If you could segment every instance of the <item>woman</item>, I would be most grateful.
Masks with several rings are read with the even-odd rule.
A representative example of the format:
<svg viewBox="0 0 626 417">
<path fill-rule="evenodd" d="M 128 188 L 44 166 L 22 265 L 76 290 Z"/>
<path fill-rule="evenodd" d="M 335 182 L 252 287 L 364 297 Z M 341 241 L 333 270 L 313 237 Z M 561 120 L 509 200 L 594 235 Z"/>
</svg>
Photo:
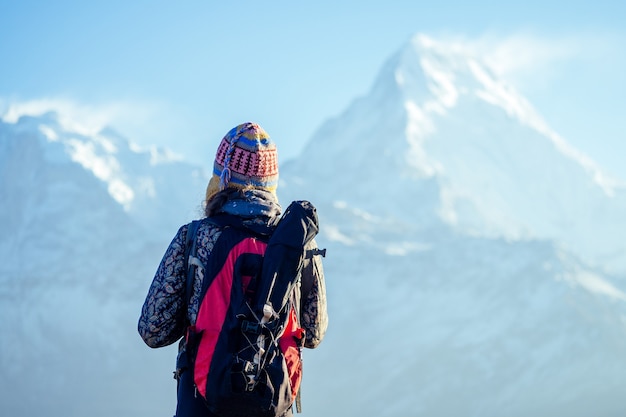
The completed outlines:
<svg viewBox="0 0 626 417">
<path fill-rule="evenodd" d="M 230 130 L 220 143 L 215 157 L 213 174 L 207 186 L 205 204 L 205 217 L 227 216 L 240 229 L 249 231 L 251 236 L 269 236 L 281 213 L 281 208 L 275 195 L 278 181 L 278 164 L 276 147 L 268 135 L 258 124 L 244 123 Z M 188 327 L 195 325 L 199 311 L 203 274 L 196 273 L 188 303 L 187 296 L 185 250 L 189 223 L 180 228 L 168 248 L 159 266 L 144 303 L 138 325 L 138 331 L 147 345 L 154 348 L 170 345 L 183 337 Z M 295 299 L 298 303 L 299 323 L 304 330 L 303 347 L 316 348 L 324 337 L 328 322 L 324 278 L 320 257 L 316 256 L 305 260 L 300 287 L 296 287 Z M 177 417 L 202 416 L 213 416 L 201 398 L 196 395 L 194 384 L 183 366 L 179 372 Z M 196 234 L 197 256 L 202 265 L 208 265 L 216 246 L 222 244 L 219 239 L 225 227 L 209 222 L 202 222 Z M 180 345 L 184 353 L 185 338 Z M 316 247 L 313 240 L 311 248 Z M 292 415 L 289 409 L 286 415 Z"/>
</svg>

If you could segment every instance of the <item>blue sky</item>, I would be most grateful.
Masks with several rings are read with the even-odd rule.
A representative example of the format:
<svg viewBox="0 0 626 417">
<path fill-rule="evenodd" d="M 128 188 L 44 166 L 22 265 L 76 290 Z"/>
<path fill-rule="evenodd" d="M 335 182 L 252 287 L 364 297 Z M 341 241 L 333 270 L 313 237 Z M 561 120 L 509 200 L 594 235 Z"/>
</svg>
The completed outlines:
<svg viewBox="0 0 626 417">
<path fill-rule="evenodd" d="M 506 2 L 486 1 L 319 1 L 312 3 L 281 1 L 262 2 L 172 1 L 0 1 L 0 114 L 16 104 L 30 109 L 59 108 L 86 124 L 108 123 L 137 143 L 165 145 L 195 162 L 211 162 L 218 140 L 233 126 L 248 119 L 259 122 L 277 142 L 283 159 L 296 155 L 321 122 L 342 112 L 353 99 L 366 94 L 385 60 L 417 32 L 436 37 L 456 36 L 487 45 L 500 53 L 502 75 L 522 92 L 559 134 L 615 174 L 626 181 L 626 137 L 626 99 L 626 4 L 618 1 L 575 2 L 549 1 Z"/>
</svg>

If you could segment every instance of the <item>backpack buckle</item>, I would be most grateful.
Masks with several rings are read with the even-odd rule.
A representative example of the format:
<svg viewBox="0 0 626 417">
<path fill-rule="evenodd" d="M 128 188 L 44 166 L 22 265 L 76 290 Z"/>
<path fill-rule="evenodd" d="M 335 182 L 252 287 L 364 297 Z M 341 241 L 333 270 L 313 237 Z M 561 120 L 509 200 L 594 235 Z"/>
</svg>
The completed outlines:
<svg viewBox="0 0 626 417">
<path fill-rule="evenodd" d="M 255 322 L 247 320 L 243 320 L 241 326 L 243 332 L 245 333 L 260 334 L 261 332 L 261 325 L 257 322 Z"/>
<path fill-rule="evenodd" d="M 259 368 L 258 364 L 249 361 L 245 361 L 243 365 L 242 373 L 243 373 L 246 383 L 245 387 L 245 391 L 249 392 L 253 391 L 256 386 L 256 381 L 257 375 Z"/>
<path fill-rule="evenodd" d="M 243 368 L 244 375 L 245 374 L 251 374 L 256 375 L 258 371 L 258 364 L 256 364 L 250 361 L 245 361 Z"/>
<path fill-rule="evenodd" d="M 257 378 L 260 370 L 259 365 L 251 361 L 241 359 L 236 357 L 236 361 L 231 365 L 231 381 L 233 392 L 249 392 L 254 390 L 257 384 Z"/>
</svg>

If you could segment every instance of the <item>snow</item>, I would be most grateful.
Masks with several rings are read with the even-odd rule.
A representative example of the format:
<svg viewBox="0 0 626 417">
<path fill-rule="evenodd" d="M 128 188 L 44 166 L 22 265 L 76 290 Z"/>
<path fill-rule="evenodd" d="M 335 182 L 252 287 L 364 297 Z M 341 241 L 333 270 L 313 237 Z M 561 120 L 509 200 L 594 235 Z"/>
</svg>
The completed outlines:
<svg viewBox="0 0 626 417">
<path fill-rule="evenodd" d="M 595 273 L 583 270 L 575 270 L 561 276 L 563 279 L 575 285 L 580 285 L 591 293 L 601 295 L 613 300 L 622 301 L 626 301 L 626 294 L 604 279 L 599 275 Z"/>
<path fill-rule="evenodd" d="M 419 179 L 433 177 L 437 183 L 437 211 L 443 220 L 467 233 L 508 238 L 526 238 L 557 239 L 591 263 L 617 271 L 626 271 L 626 264 L 619 254 L 626 249 L 621 238 L 626 225 L 621 219 L 626 206 L 626 189 L 621 181 L 606 174 L 596 163 L 569 144 L 546 124 L 528 101 L 506 82 L 497 78 L 486 60 L 459 44 L 445 44 L 419 34 L 383 68 L 368 100 L 363 100 L 347 111 L 344 120 L 365 121 L 383 119 L 381 124 L 363 127 L 352 135 L 353 124 L 339 128 L 338 133 L 324 131 L 328 144 L 340 142 L 351 155 L 360 152 L 367 155 L 358 159 L 370 166 L 381 167 L 396 165 L 400 155 L 405 155 L 403 175 Z M 598 211 L 597 203 L 601 205 L 604 218 L 580 224 L 577 219 Z M 391 161 L 375 149 L 382 142 L 395 159 Z M 322 138 L 314 137 L 311 143 L 321 142 Z M 589 236 L 599 236 L 589 245 Z M 404 126 L 403 133 L 396 130 L 398 126 Z M 385 123 L 394 120 L 392 128 Z M 398 89 L 389 88 L 395 82 Z M 317 150 L 307 149 L 306 154 Z"/>
<path fill-rule="evenodd" d="M 322 230 L 316 241 L 328 251 L 324 261 L 331 326 L 319 350 L 304 352 L 303 415 L 405 416 L 556 416 L 620 415 L 624 410 L 623 381 L 626 376 L 626 289 L 624 189 L 549 127 L 525 100 L 469 49 L 419 35 L 386 62 L 369 95 L 356 100 L 344 113 L 321 126 L 300 157 L 282 164 L 278 194 L 284 205 L 292 199 L 309 199 L 317 206 Z M 165 248 L 179 226 L 199 215 L 208 175 L 205 167 L 192 166 L 163 148 L 140 148 L 110 128 L 82 129 L 61 113 L 30 114 L 14 110 L 0 122 L 0 317 L 0 363 L 0 415 L 39 416 L 44 406 L 49 416 L 152 416 L 174 411 L 175 383 L 171 378 L 176 347 L 153 351 L 143 345 L 135 328 L 144 295 Z"/>
</svg>

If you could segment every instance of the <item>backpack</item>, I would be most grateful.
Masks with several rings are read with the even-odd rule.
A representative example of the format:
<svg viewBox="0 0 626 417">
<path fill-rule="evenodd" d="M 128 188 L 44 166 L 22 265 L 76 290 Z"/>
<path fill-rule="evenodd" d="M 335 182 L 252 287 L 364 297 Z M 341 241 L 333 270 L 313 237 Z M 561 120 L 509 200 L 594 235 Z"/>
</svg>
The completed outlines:
<svg viewBox="0 0 626 417">
<path fill-rule="evenodd" d="M 258 235 L 240 227 L 233 216 L 217 216 L 192 222 L 188 232 L 187 263 L 188 267 L 187 294 L 189 299 L 197 267 L 204 275 L 196 324 L 187 328 L 185 350 L 189 369 L 192 373 L 197 392 L 204 400 L 210 411 L 222 417 L 281 416 L 287 412 L 298 395 L 302 374 L 301 351 L 305 332 L 299 325 L 298 301 L 294 289 L 298 285 L 305 256 L 326 253 L 318 250 L 307 254 L 304 248 L 319 232 L 316 209 L 308 201 L 294 201 L 285 211 L 270 236 Z M 196 255 L 196 230 L 203 221 L 220 226 L 222 230 L 210 256 L 208 265 L 202 265 Z"/>
</svg>

